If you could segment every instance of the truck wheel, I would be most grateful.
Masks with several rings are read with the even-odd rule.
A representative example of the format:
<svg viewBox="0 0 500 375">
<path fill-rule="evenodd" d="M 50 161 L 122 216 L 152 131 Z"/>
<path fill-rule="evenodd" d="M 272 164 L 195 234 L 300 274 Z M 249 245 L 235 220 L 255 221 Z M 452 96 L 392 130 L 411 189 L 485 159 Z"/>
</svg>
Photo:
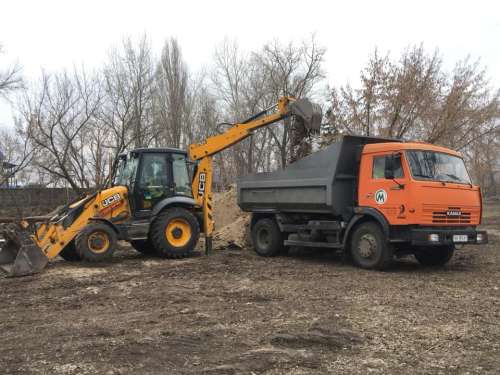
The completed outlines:
<svg viewBox="0 0 500 375">
<path fill-rule="evenodd" d="M 376 223 L 372 222 L 366 222 L 359 225 L 354 231 L 351 242 L 351 253 L 352 259 L 356 266 L 366 269 L 372 269 L 383 270 L 390 266 L 393 259 L 393 248 L 388 244 L 382 231 Z"/>
<path fill-rule="evenodd" d="M 179 258 L 188 256 L 194 249 L 198 241 L 200 232 L 198 221 L 194 215 L 189 211 L 182 208 L 175 207 L 161 212 L 151 225 L 150 237 L 156 253 L 159 257 L 170 258 Z"/>
<path fill-rule="evenodd" d="M 453 245 L 447 245 L 449 246 L 444 246 L 424 248 L 420 248 L 415 250 L 414 255 L 417 260 L 421 265 L 428 266 L 442 266 L 449 262 L 453 255 L 455 249 Z"/>
<path fill-rule="evenodd" d="M 142 240 L 131 240 L 130 243 L 133 248 L 139 252 L 146 255 L 150 255 L 155 253 L 155 250 L 153 245 L 150 240 L 146 239 Z"/>
<path fill-rule="evenodd" d="M 116 247 L 117 237 L 116 232 L 108 225 L 101 223 L 90 223 L 75 237 L 75 248 L 81 259 L 92 262 L 97 262 L 106 260 L 112 257 Z"/>
<path fill-rule="evenodd" d="M 73 240 L 67 244 L 59 254 L 64 260 L 69 261 L 81 261 L 82 259 L 78 253 L 77 252 L 75 246 L 75 241 Z"/>
<path fill-rule="evenodd" d="M 251 232 L 252 242 L 255 250 L 258 255 L 268 257 L 275 256 L 283 252 L 284 246 L 283 236 L 278 226 L 274 220 L 269 218 L 265 218 L 257 221 L 254 225 Z"/>
</svg>

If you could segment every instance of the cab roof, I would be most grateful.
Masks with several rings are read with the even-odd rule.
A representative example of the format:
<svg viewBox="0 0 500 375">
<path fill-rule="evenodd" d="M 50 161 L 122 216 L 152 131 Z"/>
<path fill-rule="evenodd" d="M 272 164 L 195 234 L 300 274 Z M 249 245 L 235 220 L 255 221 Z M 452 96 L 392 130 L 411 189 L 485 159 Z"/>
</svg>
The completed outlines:
<svg viewBox="0 0 500 375">
<path fill-rule="evenodd" d="M 426 143 L 422 142 L 405 142 L 398 141 L 394 142 L 386 142 L 374 143 L 366 144 L 363 149 L 363 154 L 369 153 L 373 153 L 389 151 L 414 150 L 424 150 L 444 153 L 453 155 L 461 157 L 460 153 L 453 150 L 447 148 Z"/>
<path fill-rule="evenodd" d="M 175 148 L 138 148 L 130 151 L 132 153 L 175 153 L 187 155 L 187 151 L 181 149 Z"/>
</svg>

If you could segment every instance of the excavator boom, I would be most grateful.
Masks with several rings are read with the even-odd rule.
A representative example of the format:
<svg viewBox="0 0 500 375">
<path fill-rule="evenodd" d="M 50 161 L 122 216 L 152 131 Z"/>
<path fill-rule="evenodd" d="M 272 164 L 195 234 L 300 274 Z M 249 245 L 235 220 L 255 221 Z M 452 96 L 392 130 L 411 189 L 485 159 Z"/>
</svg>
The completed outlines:
<svg viewBox="0 0 500 375">
<path fill-rule="evenodd" d="M 291 97 L 281 97 L 277 104 L 259 113 L 240 123 L 235 124 L 223 133 L 210 137 L 202 144 L 193 144 L 189 146 L 189 155 L 191 160 L 199 161 L 192 184 L 192 192 L 197 205 L 202 208 L 205 238 L 205 250 L 208 255 L 211 251 L 214 223 L 212 211 L 213 206 L 211 189 L 212 181 L 212 156 L 241 141 L 248 137 L 256 130 L 282 120 L 293 115 L 296 122 L 310 132 L 319 132 L 322 118 L 322 111 L 319 105 L 313 103 L 306 98 L 298 99 Z M 272 113 L 268 113 L 273 109 L 277 110 Z"/>
</svg>

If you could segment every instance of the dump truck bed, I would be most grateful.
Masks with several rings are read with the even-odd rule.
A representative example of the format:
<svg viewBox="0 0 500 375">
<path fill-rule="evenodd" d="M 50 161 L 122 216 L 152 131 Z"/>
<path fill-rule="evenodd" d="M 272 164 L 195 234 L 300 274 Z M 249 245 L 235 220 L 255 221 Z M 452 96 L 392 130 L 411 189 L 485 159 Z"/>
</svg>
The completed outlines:
<svg viewBox="0 0 500 375">
<path fill-rule="evenodd" d="M 357 185 L 359 170 L 359 164 L 363 146 L 368 143 L 394 142 L 397 140 L 369 137 L 343 136 L 339 141 L 320 151 L 314 153 L 289 165 L 285 168 L 274 172 L 253 174 L 242 177 L 237 181 L 238 195 L 238 204 L 242 210 L 254 212 L 304 212 L 332 214 L 336 216 L 349 216 L 357 200 Z"/>
</svg>

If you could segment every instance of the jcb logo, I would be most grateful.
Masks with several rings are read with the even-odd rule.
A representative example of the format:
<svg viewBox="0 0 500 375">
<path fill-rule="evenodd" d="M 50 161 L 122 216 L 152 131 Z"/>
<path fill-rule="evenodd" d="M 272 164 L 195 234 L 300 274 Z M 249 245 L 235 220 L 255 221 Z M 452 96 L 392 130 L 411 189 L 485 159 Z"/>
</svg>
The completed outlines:
<svg viewBox="0 0 500 375">
<path fill-rule="evenodd" d="M 105 199 L 101 202 L 102 206 L 105 208 L 116 202 L 120 201 L 121 199 L 121 198 L 120 194 L 117 193 Z"/>
<path fill-rule="evenodd" d="M 207 173 L 203 172 L 199 174 L 198 195 L 200 196 L 203 196 L 205 191 L 206 175 L 206 174 Z"/>
</svg>

